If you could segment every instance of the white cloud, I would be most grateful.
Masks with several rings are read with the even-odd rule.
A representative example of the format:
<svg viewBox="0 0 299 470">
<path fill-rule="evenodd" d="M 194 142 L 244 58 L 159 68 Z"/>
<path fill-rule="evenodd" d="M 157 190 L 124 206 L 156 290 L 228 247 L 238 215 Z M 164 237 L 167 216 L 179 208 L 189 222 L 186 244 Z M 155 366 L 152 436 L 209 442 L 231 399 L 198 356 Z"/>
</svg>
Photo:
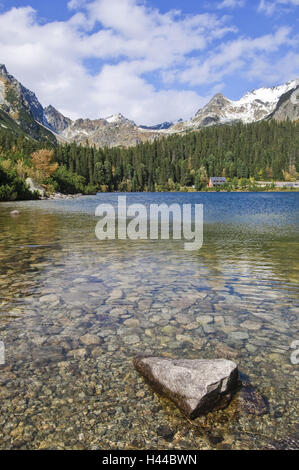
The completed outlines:
<svg viewBox="0 0 299 470">
<path fill-rule="evenodd" d="M 223 87 L 223 78 L 233 73 L 243 74 L 255 64 L 260 71 L 259 57 L 269 60 L 270 54 L 283 45 L 293 46 L 291 29 L 281 28 L 276 33 L 255 38 L 232 38 L 232 34 L 237 34 L 237 29 L 229 23 L 230 18 L 212 14 L 183 15 L 180 11 L 170 11 L 164 14 L 137 0 L 99 0 L 85 1 L 71 0 L 68 5 L 72 13 L 69 21 L 57 21 L 40 24 L 32 7 L 14 8 L 0 15 L 0 62 L 5 63 L 9 71 L 35 92 L 44 105 L 51 104 L 72 118 L 83 117 L 97 118 L 120 112 L 138 123 L 149 124 L 190 117 L 203 105 L 214 91 Z M 198 91 L 198 85 L 205 85 L 205 92 L 201 96 Z M 273 70 L 273 75 L 280 76 L 279 70 Z M 91 63 L 93 67 L 92 73 L 88 72 Z"/>
<path fill-rule="evenodd" d="M 177 71 L 172 74 L 168 71 L 166 77 L 169 82 L 174 81 L 178 81 L 193 86 L 199 86 L 209 82 L 212 84 L 220 82 L 226 77 L 238 71 L 243 75 L 248 75 L 248 71 L 254 69 L 254 66 L 261 57 L 264 64 L 264 69 L 271 64 L 271 54 L 277 51 L 281 46 L 294 45 L 293 40 L 290 36 L 291 32 L 290 28 L 286 27 L 282 27 L 274 33 L 262 36 L 255 39 L 249 38 L 239 38 L 235 40 L 221 45 L 207 58 L 202 60 L 198 59 L 194 59 L 183 71 Z M 298 73 L 298 68 L 297 61 L 289 64 L 289 72 Z M 272 78 L 275 82 L 281 76 L 278 65 L 276 76 L 272 73 Z M 264 72 L 255 73 L 256 78 L 264 77 Z M 253 77 L 253 73 L 249 76 Z"/>
<path fill-rule="evenodd" d="M 270 1 L 264 0 L 260 0 L 259 6 L 258 7 L 258 11 L 261 12 L 265 13 L 266 15 L 270 16 L 274 14 L 274 12 L 279 11 L 283 8 L 288 7 L 292 7 L 299 6 L 299 0 L 268 0 Z"/>
<path fill-rule="evenodd" d="M 85 0 L 70 0 L 67 5 L 70 10 L 73 10 L 81 8 L 86 5 L 87 1 Z"/>
<path fill-rule="evenodd" d="M 230 8 L 243 7 L 245 4 L 245 0 L 222 0 L 221 2 L 217 4 L 217 9 Z"/>
<path fill-rule="evenodd" d="M 226 25 L 224 20 L 213 15 L 205 14 L 184 17 L 180 12 L 174 11 L 162 14 L 156 10 L 137 4 L 135 0 L 96 0 L 86 4 L 85 10 L 74 14 L 68 22 L 51 22 L 43 25 L 39 24 L 32 8 L 14 8 L 0 16 L 0 37 L 1 59 L 12 73 L 37 93 L 43 104 L 51 103 L 72 117 L 87 116 L 94 118 L 107 115 L 119 111 L 138 122 L 152 123 L 167 119 L 175 119 L 183 113 L 182 118 L 189 117 L 203 102 L 203 98 L 194 91 L 173 89 L 157 90 L 144 78 L 144 74 L 158 74 L 161 70 L 183 64 L 186 55 L 194 51 L 204 50 L 212 41 L 235 29 Z M 90 76 L 84 64 L 86 60 L 98 60 L 103 66 L 96 75 Z M 73 1 L 68 4 L 70 8 L 82 7 L 82 2 Z M 90 28 L 95 28 L 96 33 L 88 34 Z"/>
<path fill-rule="evenodd" d="M 246 76 L 250 79 L 255 79 L 263 76 L 265 84 L 272 84 L 276 82 L 283 83 L 289 81 L 290 79 L 294 79 L 298 78 L 297 74 L 299 69 L 299 53 L 289 52 L 282 58 L 277 62 L 269 63 L 263 56 L 255 58 L 252 63 L 250 68 L 246 72 Z"/>
</svg>

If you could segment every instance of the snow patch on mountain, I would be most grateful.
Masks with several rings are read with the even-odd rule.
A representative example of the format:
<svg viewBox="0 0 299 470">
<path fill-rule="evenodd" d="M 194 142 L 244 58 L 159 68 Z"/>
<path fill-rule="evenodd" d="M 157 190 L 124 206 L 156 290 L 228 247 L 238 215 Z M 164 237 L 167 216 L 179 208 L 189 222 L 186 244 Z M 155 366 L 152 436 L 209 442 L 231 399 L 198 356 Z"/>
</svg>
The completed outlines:
<svg viewBox="0 0 299 470">
<path fill-rule="evenodd" d="M 110 124 L 115 123 L 121 123 L 130 121 L 121 114 L 122 113 L 116 113 L 118 114 L 114 114 L 104 119 Z"/>
<path fill-rule="evenodd" d="M 281 96 L 292 89 L 296 88 L 297 79 L 282 85 L 270 88 L 262 88 L 246 93 L 240 100 L 236 101 L 229 100 L 233 109 L 228 110 L 226 117 L 229 119 L 239 119 L 245 123 L 249 123 L 263 118 L 267 115 L 273 112 Z"/>
<path fill-rule="evenodd" d="M 234 101 L 227 98 L 220 93 L 216 94 L 207 105 L 200 109 L 191 120 L 180 123 L 176 123 L 165 132 L 171 133 L 182 132 L 189 130 L 196 129 L 213 125 L 226 124 L 240 121 L 246 124 L 262 120 L 268 116 L 274 111 L 281 96 L 293 89 L 295 89 L 299 81 L 293 79 L 285 84 L 269 88 L 261 88 L 247 93 L 239 100 Z"/>
<path fill-rule="evenodd" d="M 241 104 L 251 103 L 255 100 L 260 100 L 265 103 L 273 103 L 278 101 L 281 95 L 296 87 L 296 82 L 299 80 L 293 80 L 281 85 L 270 88 L 261 88 L 247 93 L 238 101 L 236 101 L 233 103 L 243 105 Z"/>
</svg>

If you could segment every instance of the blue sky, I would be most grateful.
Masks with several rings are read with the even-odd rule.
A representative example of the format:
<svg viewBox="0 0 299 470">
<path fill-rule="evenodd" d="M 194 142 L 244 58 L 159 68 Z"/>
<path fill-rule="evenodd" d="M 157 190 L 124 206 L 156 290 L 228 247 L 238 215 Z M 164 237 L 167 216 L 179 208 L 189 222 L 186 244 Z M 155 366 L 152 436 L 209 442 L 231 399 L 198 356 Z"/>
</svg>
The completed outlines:
<svg viewBox="0 0 299 470">
<path fill-rule="evenodd" d="M 272 86 L 299 77 L 298 27 L 299 0 L 119 0 L 0 0 L 0 63 L 5 63 L 9 71 L 36 93 L 43 105 L 52 104 L 66 115 L 73 118 L 84 117 L 97 118 L 120 112 L 140 124 L 153 124 L 167 120 L 188 119 L 217 92 L 221 92 L 230 99 L 238 99 L 249 90 L 264 86 Z"/>
</svg>

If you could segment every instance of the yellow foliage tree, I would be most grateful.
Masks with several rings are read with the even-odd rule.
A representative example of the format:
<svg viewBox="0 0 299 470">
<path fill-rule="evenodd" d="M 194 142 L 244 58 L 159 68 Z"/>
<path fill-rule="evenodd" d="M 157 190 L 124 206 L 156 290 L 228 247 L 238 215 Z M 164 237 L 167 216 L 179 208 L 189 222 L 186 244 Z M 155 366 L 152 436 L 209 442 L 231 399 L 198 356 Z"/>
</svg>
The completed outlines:
<svg viewBox="0 0 299 470">
<path fill-rule="evenodd" d="M 6 160 L 2 160 L 1 163 L 2 168 L 7 171 L 8 171 L 12 168 L 12 164 L 11 160 L 7 159 Z"/>
<path fill-rule="evenodd" d="M 41 181 L 46 179 L 50 177 L 56 171 L 58 167 L 58 163 L 53 162 L 54 154 L 53 150 L 42 149 L 33 153 L 31 157 L 33 165 L 36 171 L 36 178 Z"/>
<path fill-rule="evenodd" d="M 29 168 L 26 165 L 23 159 L 19 159 L 17 162 L 16 167 L 16 171 L 20 179 L 25 179 L 25 178 L 28 173 Z"/>
</svg>

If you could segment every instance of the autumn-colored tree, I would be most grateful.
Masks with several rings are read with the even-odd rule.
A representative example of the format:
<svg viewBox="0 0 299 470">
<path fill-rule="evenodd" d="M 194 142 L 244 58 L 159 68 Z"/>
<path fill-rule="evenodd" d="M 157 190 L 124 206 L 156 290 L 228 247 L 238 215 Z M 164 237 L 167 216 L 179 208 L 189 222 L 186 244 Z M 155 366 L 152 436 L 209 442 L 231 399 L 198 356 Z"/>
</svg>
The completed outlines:
<svg viewBox="0 0 299 470">
<path fill-rule="evenodd" d="M 8 159 L 6 159 L 1 161 L 1 165 L 4 170 L 9 171 L 12 167 L 12 161 Z"/>
<path fill-rule="evenodd" d="M 58 163 L 53 161 L 54 155 L 54 151 L 52 150 L 43 149 L 37 151 L 33 153 L 31 157 L 32 159 L 32 163 L 36 171 L 36 178 L 39 180 L 44 180 L 50 177 L 54 173 L 55 173 L 58 168 Z"/>
<path fill-rule="evenodd" d="M 207 173 L 206 168 L 202 165 L 196 173 L 195 178 L 195 186 L 196 190 L 200 190 L 206 186 L 208 182 L 208 177 Z"/>
<path fill-rule="evenodd" d="M 272 168 L 268 165 L 266 167 L 266 174 L 268 178 L 273 178 L 273 172 Z"/>
<path fill-rule="evenodd" d="M 26 164 L 25 165 L 24 159 L 19 159 L 17 162 L 16 166 L 16 170 L 17 174 L 20 179 L 25 179 L 25 178 L 27 174 L 29 169 Z"/>
</svg>

